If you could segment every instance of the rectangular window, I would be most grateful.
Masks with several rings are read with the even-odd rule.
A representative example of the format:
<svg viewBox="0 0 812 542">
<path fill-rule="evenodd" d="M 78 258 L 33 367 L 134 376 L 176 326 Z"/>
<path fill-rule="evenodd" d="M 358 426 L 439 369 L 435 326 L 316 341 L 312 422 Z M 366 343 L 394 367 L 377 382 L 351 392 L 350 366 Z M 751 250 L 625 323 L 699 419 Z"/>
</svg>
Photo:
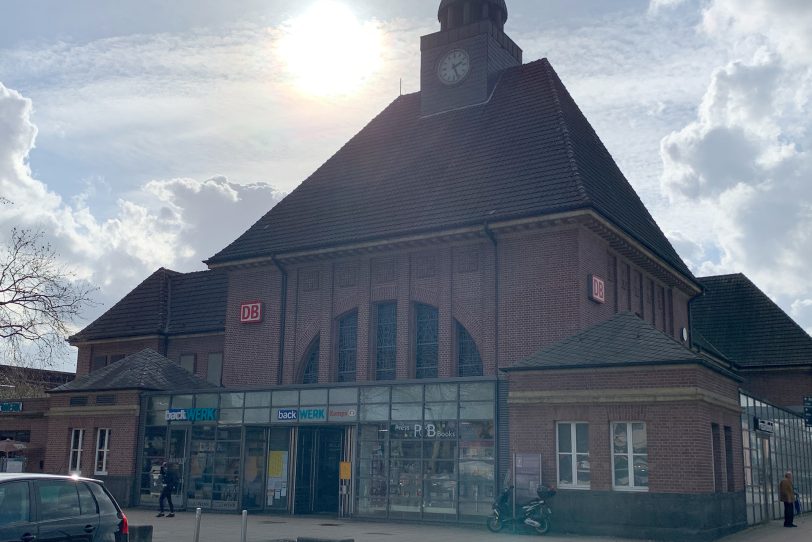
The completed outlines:
<svg viewBox="0 0 812 542">
<path fill-rule="evenodd" d="M 195 373 L 195 354 L 185 354 L 180 356 L 180 364 L 184 369 L 193 374 Z"/>
<path fill-rule="evenodd" d="M 642 422 L 614 422 L 611 429 L 612 449 L 613 487 L 617 489 L 629 489 L 644 490 L 648 488 L 648 473 L 647 440 L 646 424 Z"/>
<path fill-rule="evenodd" d="M 726 467 L 727 487 L 727 491 L 731 492 L 735 491 L 734 475 L 733 454 L 732 429 L 730 426 L 724 426 L 724 441 L 725 445 Z"/>
<path fill-rule="evenodd" d="M 96 458 L 95 475 L 107 475 L 107 464 L 109 449 L 110 429 L 103 429 L 99 428 L 97 433 L 96 454 Z"/>
<path fill-rule="evenodd" d="M 110 363 L 111 364 L 121 360 L 122 359 L 127 356 L 124 354 L 118 354 L 110 356 L 109 364 Z"/>
<path fill-rule="evenodd" d="M 580 423 L 558 422 L 557 427 L 558 474 L 558 487 L 584 488 L 588 489 L 590 485 L 589 434 L 589 423 Z"/>
<path fill-rule="evenodd" d="M 222 381 L 223 357 L 222 353 L 209 353 L 207 361 L 207 381 L 215 385 L 220 386 Z"/>
<path fill-rule="evenodd" d="M 714 488 L 715 492 L 722 492 L 722 468 L 720 442 L 720 434 L 719 425 L 715 423 L 711 423 L 711 432 L 712 458 L 714 481 Z"/>
<path fill-rule="evenodd" d="M 357 313 L 353 313 L 341 319 L 338 325 L 338 382 L 351 382 L 355 381 L 356 375 L 357 349 Z"/>
<path fill-rule="evenodd" d="M 92 359 L 91 372 L 98 370 L 105 367 L 107 363 L 107 356 L 94 356 Z"/>
<path fill-rule="evenodd" d="M 81 460 L 83 443 L 84 429 L 72 429 L 71 438 L 71 447 L 69 461 L 69 473 L 81 474 Z"/>
<path fill-rule="evenodd" d="M 439 323 L 438 310 L 434 307 L 426 305 L 416 305 L 415 359 L 416 369 L 416 378 L 438 378 L 438 333 Z"/>
<path fill-rule="evenodd" d="M 396 376 L 396 352 L 397 330 L 397 303 L 386 303 L 377 305 L 376 324 L 377 329 L 376 338 L 376 380 L 393 380 Z"/>
</svg>

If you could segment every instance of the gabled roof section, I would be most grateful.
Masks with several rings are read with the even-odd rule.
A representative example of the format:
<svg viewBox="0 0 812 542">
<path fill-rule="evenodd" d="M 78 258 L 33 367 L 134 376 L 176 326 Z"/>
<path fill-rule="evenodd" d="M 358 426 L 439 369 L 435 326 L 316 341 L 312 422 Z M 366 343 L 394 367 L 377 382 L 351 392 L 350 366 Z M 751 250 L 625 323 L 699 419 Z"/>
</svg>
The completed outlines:
<svg viewBox="0 0 812 542">
<path fill-rule="evenodd" d="M 706 288 L 704 294 L 692 303 L 691 312 L 695 343 L 702 348 L 719 351 L 742 368 L 752 368 L 794 365 L 812 365 L 812 338 L 763 292 L 742 273 L 699 278 L 700 283 Z"/>
<path fill-rule="evenodd" d="M 216 386 L 190 373 L 176 363 L 150 349 L 146 349 L 122 359 L 110 365 L 51 390 L 49 393 L 126 390 L 190 390 L 215 388 Z"/>
<path fill-rule="evenodd" d="M 395 237 L 580 209 L 594 209 L 688 278 L 694 278 L 652 218 L 546 59 L 505 70 L 488 104 L 420 118 L 420 93 L 399 97 L 304 182 L 235 241 L 206 262 L 210 265 Z"/>
<path fill-rule="evenodd" d="M 197 333 L 224 330 L 227 292 L 227 277 L 225 271 L 215 270 L 183 274 L 166 269 L 160 268 L 97 319 L 81 331 L 69 338 L 69 342 L 74 343 L 92 340 L 162 334 Z"/>
<path fill-rule="evenodd" d="M 658 330 L 631 312 L 616 315 L 612 318 L 547 347 L 512 367 L 504 370 L 531 370 L 633 366 L 693 363 L 708 365 L 708 361 L 690 350 L 674 339 Z"/>
</svg>

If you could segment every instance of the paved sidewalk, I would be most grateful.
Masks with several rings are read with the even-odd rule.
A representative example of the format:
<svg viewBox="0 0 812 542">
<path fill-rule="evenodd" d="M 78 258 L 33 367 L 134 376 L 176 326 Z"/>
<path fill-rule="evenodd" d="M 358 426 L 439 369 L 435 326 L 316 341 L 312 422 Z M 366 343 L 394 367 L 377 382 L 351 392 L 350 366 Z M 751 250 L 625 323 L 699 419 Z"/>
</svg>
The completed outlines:
<svg viewBox="0 0 812 542">
<path fill-rule="evenodd" d="M 494 542 L 513 540 L 529 540 L 532 535 L 525 536 L 506 533 L 493 534 L 487 531 L 484 525 L 468 527 L 406 523 L 388 523 L 357 520 L 340 520 L 328 517 L 269 515 L 249 515 L 247 542 L 274 542 L 282 540 L 295 540 L 299 536 L 335 539 L 353 539 L 357 542 Z M 155 518 L 155 511 L 139 509 L 130 509 L 125 512 L 132 525 L 154 525 L 153 542 L 193 542 L 195 512 L 183 512 L 172 518 Z M 799 529 L 784 529 L 780 521 L 757 527 L 723 538 L 721 542 L 798 542 L 812 540 L 812 516 L 796 518 Z M 204 512 L 202 519 L 200 542 L 239 542 L 241 517 L 239 515 Z M 550 542 L 620 542 L 625 539 L 553 534 L 542 538 Z"/>
</svg>

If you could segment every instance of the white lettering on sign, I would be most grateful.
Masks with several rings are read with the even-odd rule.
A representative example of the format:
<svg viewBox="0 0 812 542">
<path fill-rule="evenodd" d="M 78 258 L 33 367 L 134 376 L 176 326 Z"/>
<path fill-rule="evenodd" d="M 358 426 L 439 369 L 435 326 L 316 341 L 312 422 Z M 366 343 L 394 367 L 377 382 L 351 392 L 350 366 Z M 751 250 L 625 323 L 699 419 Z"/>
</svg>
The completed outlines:
<svg viewBox="0 0 812 542">
<path fill-rule="evenodd" d="M 240 308 L 240 323 L 257 323 L 262 321 L 262 302 L 252 302 L 250 303 L 243 303 Z"/>
<path fill-rule="evenodd" d="M 603 279 L 599 277 L 594 275 L 589 275 L 590 287 L 590 291 L 589 295 L 590 299 L 596 302 L 601 303 L 605 303 L 605 283 Z"/>
</svg>

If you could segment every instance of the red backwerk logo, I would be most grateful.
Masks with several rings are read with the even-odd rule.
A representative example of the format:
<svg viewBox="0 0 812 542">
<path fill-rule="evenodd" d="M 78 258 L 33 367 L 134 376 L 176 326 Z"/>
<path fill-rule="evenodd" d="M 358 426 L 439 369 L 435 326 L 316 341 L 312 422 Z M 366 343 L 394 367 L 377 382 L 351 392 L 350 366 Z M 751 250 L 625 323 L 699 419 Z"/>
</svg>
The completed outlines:
<svg viewBox="0 0 812 542">
<path fill-rule="evenodd" d="M 240 323 L 257 323 L 262 321 L 262 302 L 252 302 L 250 303 L 243 303 L 240 308 Z"/>
</svg>

